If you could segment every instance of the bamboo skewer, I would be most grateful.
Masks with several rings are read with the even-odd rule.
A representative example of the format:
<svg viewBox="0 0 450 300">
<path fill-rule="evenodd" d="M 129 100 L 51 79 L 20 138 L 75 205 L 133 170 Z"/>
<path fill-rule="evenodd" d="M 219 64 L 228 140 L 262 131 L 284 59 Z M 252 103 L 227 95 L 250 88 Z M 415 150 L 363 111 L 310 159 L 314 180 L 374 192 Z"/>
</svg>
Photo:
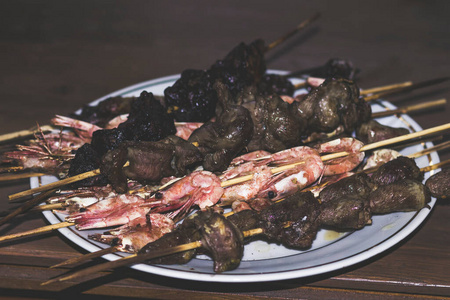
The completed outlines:
<svg viewBox="0 0 450 300">
<path fill-rule="evenodd" d="M 0 135 L 0 142 L 2 142 L 15 139 L 23 138 L 34 134 L 38 131 L 44 132 L 51 131 L 55 128 L 50 125 L 43 125 L 45 126 L 41 126 L 37 129 L 31 130 L 24 130 L 18 131 L 11 133 Z"/>
<path fill-rule="evenodd" d="M 372 94 L 389 91 L 389 90 L 393 90 L 410 86 L 414 83 L 410 81 L 406 81 L 408 82 L 399 83 L 388 85 L 378 87 L 362 90 L 360 93 L 361 96 L 366 96 Z"/>
<path fill-rule="evenodd" d="M 0 241 L 3 241 L 18 238 L 46 232 L 52 231 L 58 229 L 75 225 L 75 223 L 69 222 L 62 222 L 60 223 L 54 224 L 23 232 L 9 235 L 0 237 Z"/>
<path fill-rule="evenodd" d="M 54 278 L 41 284 L 41 285 L 45 285 L 56 282 L 64 281 L 95 273 L 103 270 L 131 264 L 159 257 L 165 256 L 198 248 L 202 247 L 202 242 L 200 241 L 193 242 L 176 246 L 169 249 L 164 249 L 158 250 L 143 254 L 135 254 L 128 256 L 122 258 L 114 261 L 110 261 L 106 263 L 90 267 L 71 274 L 59 277 Z M 263 229 L 259 228 L 249 230 L 243 232 L 244 237 L 248 237 L 256 235 L 263 233 Z"/>
<path fill-rule="evenodd" d="M 403 87 L 391 89 L 365 97 L 364 98 L 366 102 L 370 101 L 382 98 L 382 97 L 402 92 L 411 91 L 420 88 L 426 87 L 444 82 L 450 79 L 450 77 L 440 77 L 442 78 L 438 78 L 411 84 L 411 85 Z"/>
<path fill-rule="evenodd" d="M 75 264 L 83 261 L 95 258 L 100 257 L 107 254 L 111 254 L 118 251 L 118 247 L 117 246 L 113 246 L 113 247 L 106 248 L 101 250 L 78 256 L 71 259 L 69 259 L 60 263 L 49 267 L 50 268 L 55 268 L 63 266 Z"/>
<path fill-rule="evenodd" d="M 266 46 L 265 52 L 272 50 L 274 48 L 286 40 L 294 35 L 301 30 L 305 28 L 320 17 L 320 13 L 317 13 L 301 23 L 295 28 L 294 29 L 278 39 Z"/>
<path fill-rule="evenodd" d="M 435 108 L 437 107 L 446 105 L 447 101 L 446 98 L 442 99 L 421 103 L 414 105 L 402 107 L 390 110 L 388 110 L 380 112 L 372 113 L 372 118 L 376 118 L 388 116 L 395 114 L 404 114 L 412 112 L 415 112 L 427 109 Z"/>
<path fill-rule="evenodd" d="M 0 175 L 0 182 L 5 181 L 10 181 L 14 180 L 23 179 L 34 177 L 38 177 L 48 175 L 50 174 L 42 173 L 21 173 L 19 174 L 4 174 Z"/>
<path fill-rule="evenodd" d="M 397 137 L 374 143 L 363 146 L 360 150 L 362 152 L 408 140 L 433 134 L 450 129 L 450 123 L 448 123 L 443 125 Z M 95 176 L 100 174 L 100 170 L 97 169 L 92 171 L 87 172 L 52 183 L 10 195 L 8 199 L 12 200 L 31 195 L 35 193 L 44 191 L 55 188 L 91 177 Z M 228 181 L 222 182 L 222 187 L 224 187 L 246 181 L 252 179 L 252 175 L 232 179 Z M 347 155 L 347 152 L 340 152 L 322 156 L 322 160 L 328 160 L 341 157 Z M 301 163 L 301 162 L 272 169 L 272 173 L 277 173 L 291 168 Z"/>
<path fill-rule="evenodd" d="M 30 209 L 38 204 L 42 202 L 56 190 L 51 190 L 45 192 L 38 195 L 34 198 L 28 201 L 17 209 L 8 215 L 4 217 L 0 220 L 0 225 L 4 224 L 11 219 L 20 214 Z"/>
</svg>

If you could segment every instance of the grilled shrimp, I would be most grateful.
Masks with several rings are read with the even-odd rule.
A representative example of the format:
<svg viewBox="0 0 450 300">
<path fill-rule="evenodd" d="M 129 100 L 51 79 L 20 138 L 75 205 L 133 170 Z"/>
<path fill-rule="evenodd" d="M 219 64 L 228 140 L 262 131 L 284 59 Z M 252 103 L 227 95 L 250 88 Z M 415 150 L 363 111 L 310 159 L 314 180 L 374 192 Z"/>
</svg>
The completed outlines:
<svg viewBox="0 0 450 300">
<path fill-rule="evenodd" d="M 270 199 L 273 201 L 294 193 L 312 184 L 322 176 L 324 169 L 324 165 L 317 151 L 311 148 L 305 146 L 301 146 L 283 151 L 273 154 L 271 162 L 283 163 L 302 162 L 294 167 L 274 175 L 272 177 L 262 188 L 257 195 L 258 198 Z"/>
<path fill-rule="evenodd" d="M 140 250 L 143 246 L 160 238 L 165 234 L 170 232 L 174 229 L 174 224 L 173 220 L 161 214 L 153 213 L 148 214 L 140 217 L 118 228 L 106 232 L 102 234 L 97 234 L 89 235 L 89 238 L 104 243 L 116 246 L 118 251 L 133 253 L 135 253 Z"/>
<path fill-rule="evenodd" d="M 326 162 L 324 168 L 324 176 L 328 176 L 340 174 L 348 172 L 355 168 L 363 161 L 365 154 L 359 151 L 364 145 L 363 143 L 353 138 L 340 138 L 335 140 L 318 145 L 318 150 L 321 154 L 325 153 L 329 153 L 346 151 L 351 154 L 344 157 L 333 159 Z"/>
<path fill-rule="evenodd" d="M 145 215 L 150 211 L 151 207 L 143 205 L 147 203 L 146 199 L 137 195 L 122 194 L 116 195 L 97 202 L 83 209 L 78 213 L 72 214 L 65 218 L 67 222 L 75 222 L 77 229 L 82 230 L 87 229 L 107 227 L 125 224 L 135 219 Z"/>
<path fill-rule="evenodd" d="M 156 193 L 154 202 L 152 202 L 153 206 L 157 201 L 160 205 L 154 210 L 156 212 L 171 211 L 168 215 L 172 218 L 180 218 L 186 214 L 194 204 L 202 210 L 214 205 L 218 202 L 224 191 L 221 185 L 220 179 L 212 173 L 207 171 L 196 171 L 176 182 L 166 190 Z"/>
</svg>

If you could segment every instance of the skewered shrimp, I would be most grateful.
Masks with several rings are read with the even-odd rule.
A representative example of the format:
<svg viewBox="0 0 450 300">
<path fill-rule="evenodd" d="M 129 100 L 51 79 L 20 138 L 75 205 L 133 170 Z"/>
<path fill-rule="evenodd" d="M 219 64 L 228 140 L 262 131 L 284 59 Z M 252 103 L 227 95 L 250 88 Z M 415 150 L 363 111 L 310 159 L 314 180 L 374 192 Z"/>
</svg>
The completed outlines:
<svg viewBox="0 0 450 300">
<path fill-rule="evenodd" d="M 335 140 L 318 145 L 318 150 L 321 154 L 325 153 L 340 152 L 345 151 L 351 154 L 344 157 L 333 159 L 325 162 L 324 171 L 324 176 L 328 176 L 340 174 L 351 171 L 359 165 L 363 161 L 365 154 L 359 151 L 363 146 L 363 143 L 353 138 L 340 138 Z"/>
<path fill-rule="evenodd" d="M 272 157 L 272 163 L 275 162 L 289 163 L 294 162 L 304 161 L 304 163 L 299 164 L 292 168 L 275 175 L 268 181 L 258 193 L 257 197 L 262 198 L 270 199 L 273 201 L 294 193 L 312 184 L 322 176 L 324 169 L 324 165 L 317 151 L 308 147 L 303 146 L 281 151 L 285 153 L 275 153 Z"/>
<path fill-rule="evenodd" d="M 115 246 L 118 251 L 133 253 L 135 253 L 140 250 L 143 246 L 160 238 L 167 233 L 171 232 L 174 228 L 174 224 L 173 220 L 161 214 L 151 213 L 134 220 L 118 228 L 106 232 L 102 234 L 97 234 L 89 235 L 89 238 L 97 241 Z"/>
<path fill-rule="evenodd" d="M 155 195 L 155 197 L 161 205 L 153 211 L 159 212 L 169 210 L 173 211 L 168 214 L 170 218 L 180 218 L 186 214 L 193 205 L 197 205 L 202 210 L 214 205 L 218 202 L 224 191 L 221 185 L 220 179 L 212 173 L 207 171 L 196 171 L 176 182 L 168 189 L 160 192 Z"/>
</svg>

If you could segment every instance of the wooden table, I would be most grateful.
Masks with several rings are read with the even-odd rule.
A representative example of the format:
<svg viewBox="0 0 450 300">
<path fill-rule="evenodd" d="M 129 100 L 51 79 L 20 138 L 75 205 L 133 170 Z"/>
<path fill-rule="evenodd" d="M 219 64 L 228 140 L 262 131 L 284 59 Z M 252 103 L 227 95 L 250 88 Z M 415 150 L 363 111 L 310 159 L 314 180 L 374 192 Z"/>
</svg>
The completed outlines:
<svg viewBox="0 0 450 300">
<path fill-rule="evenodd" d="M 329 58 L 339 57 L 351 60 L 361 71 L 357 82 L 362 87 L 371 87 L 410 80 L 419 81 L 449 75 L 450 37 L 448 23 L 450 7 L 446 0 L 438 1 L 294 1 L 228 1 L 224 2 L 144 1 L 3 1 L 0 13 L 0 64 L 0 134 L 28 128 L 37 124 L 47 124 L 53 115 L 73 112 L 84 104 L 118 89 L 143 81 L 177 73 L 188 68 L 207 68 L 241 41 L 249 42 L 259 37 L 271 42 L 314 13 L 321 12 L 322 17 L 310 27 L 267 54 L 267 66 L 272 69 L 299 70 L 324 64 Z M 319 299 L 440 298 L 450 295 L 449 217 L 450 205 L 441 199 L 425 223 L 405 240 L 387 251 L 352 267 L 313 277 L 271 282 L 238 284 L 206 283 L 165 278 L 123 268 L 86 281 L 77 280 L 61 284 L 39 286 L 42 282 L 65 271 L 47 267 L 85 252 L 55 232 L 0 244 L 0 299 L 14 297 L 22 299 L 60 297 L 67 295 L 152 298 L 178 298 L 182 295 L 193 299 L 220 298 L 296 298 Z M 387 99 L 400 106 L 448 97 L 448 82 Z M 0 228 L 0 236 L 45 225 L 47 221 L 39 214 L 26 214 Z M 450 104 L 446 108 L 416 115 L 414 119 L 425 129 L 449 122 Z M 1 211 L 17 206 L 8 202 L 7 195 L 29 188 L 28 180 L 0 183 Z M 440 159 L 450 159 L 449 151 L 442 151 Z"/>
</svg>

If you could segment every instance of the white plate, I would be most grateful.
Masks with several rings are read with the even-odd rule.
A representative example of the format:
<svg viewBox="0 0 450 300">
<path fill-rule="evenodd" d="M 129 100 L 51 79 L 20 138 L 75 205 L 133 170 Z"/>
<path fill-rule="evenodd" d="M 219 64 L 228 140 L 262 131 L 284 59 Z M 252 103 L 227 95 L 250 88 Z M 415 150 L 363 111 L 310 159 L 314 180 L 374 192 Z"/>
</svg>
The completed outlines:
<svg viewBox="0 0 450 300">
<path fill-rule="evenodd" d="M 245 246 L 244 257 L 238 269 L 218 274 L 213 273 L 213 263 L 208 257 L 202 256 L 197 257 L 185 265 L 158 265 L 136 264 L 131 268 L 154 274 L 183 279 L 213 282 L 256 282 L 271 281 L 304 277 L 325 273 L 344 268 L 366 260 L 394 246 L 414 231 L 426 218 L 435 204 L 436 199 L 432 199 L 429 208 L 425 208 L 418 212 L 395 213 L 379 216 L 373 216 L 373 224 L 360 230 L 340 235 L 334 231 L 321 230 L 314 242 L 311 249 L 304 251 L 291 250 L 284 247 L 259 241 L 253 242 Z M 180 75 L 176 75 L 152 80 L 131 86 L 115 92 L 93 102 L 93 105 L 111 96 L 138 96 L 143 89 L 156 95 L 162 95 L 165 88 L 173 84 Z M 74 243 L 90 252 L 98 251 L 109 246 L 87 239 L 88 234 L 101 233 L 106 230 L 97 230 L 77 231 L 74 227 L 59 229 L 59 232 Z M 403 115 L 399 118 L 394 116 L 378 119 L 381 123 L 396 127 L 405 127 L 413 131 L 421 131 L 420 126 L 407 115 Z M 434 153 L 416 160 L 417 164 L 422 167 L 439 162 L 438 154 Z M 47 210 L 44 215 L 50 223 L 55 224 L 64 221 L 65 215 L 55 214 Z M 409 147 L 401 151 L 405 155 L 410 154 L 432 146 L 431 142 Z M 380 101 L 372 104 L 373 112 L 396 108 L 391 104 L 385 101 Z M 127 254 L 107 254 L 103 257 L 108 260 L 116 260 Z M 54 177 L 44 175 L 41 179 L 43 184 L 58 180 Z M 31 188 L 38 186 L 38 178 L 31 178 Z M 426 173 L 425 178 L 429 177 L 431 173 Z M 271 71 L 279 74 L 283 71 Z"/>
</svg>

